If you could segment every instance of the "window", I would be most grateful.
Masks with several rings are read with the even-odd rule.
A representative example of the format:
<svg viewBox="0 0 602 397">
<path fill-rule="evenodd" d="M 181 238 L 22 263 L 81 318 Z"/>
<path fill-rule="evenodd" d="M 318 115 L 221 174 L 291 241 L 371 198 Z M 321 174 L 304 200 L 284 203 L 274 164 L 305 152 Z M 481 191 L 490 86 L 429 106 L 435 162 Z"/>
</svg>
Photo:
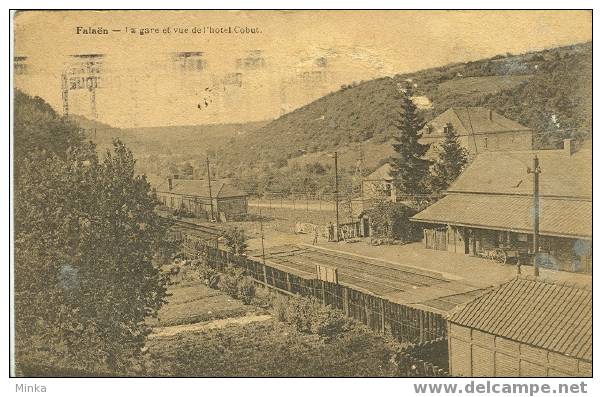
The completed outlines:
<svg viewBox="0 0 602 397">
<path fill-rule="evenodd" d="M 488 139 L 486 136 L 484 139 L 484 148 L 488 148 Z"/>
</svg>

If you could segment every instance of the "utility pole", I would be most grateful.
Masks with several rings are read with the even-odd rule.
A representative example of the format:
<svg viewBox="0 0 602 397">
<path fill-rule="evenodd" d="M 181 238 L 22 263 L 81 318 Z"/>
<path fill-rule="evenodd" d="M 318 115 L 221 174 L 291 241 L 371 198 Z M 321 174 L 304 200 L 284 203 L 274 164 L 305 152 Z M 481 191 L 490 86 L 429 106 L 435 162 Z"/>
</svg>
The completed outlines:
<svg viewBox="0 0 602 397">
<path fill-rule="evenodd" d="M 63 107 L 63 114 L 65 117 L 69 115 L 69 98 L 68 100 L 69 92 L 68 79 L 65 71 L 63 71 L 61 75 L 61 91 Z"/>
<path fill-rule="evenodd" d="M 209 160 L 209 156 L 207 155 L 206 159 L 207 175 L 208 185 L 209 197 L 210 203 L 211 217 L 210 221 L 215 221 L 214 212 L 213 202 L 212 195 L 211 184 L 210 165 Z"/>
<path fill-rule="evenodd" d="M 540 213 L 539 202 L 539 175 L 541 172 L 539 165 L 539 160 L 536 154 L 533 159 L 533 168 L 527 170 L 527 172 L 533 174 L 533 258 L 534 276 L 539 276 L 539 269 L 537 261 L 539 257 L 537 257 L 539 250 L 539 217 Z"/>
<path fill-rule="evenodd" d="M 261 206 L 259 207 L 260 229 L 261 237 L 262 257 L 264 266 L 265 268 L 265 255 L 264 240 L 263 221 L 262 217 Z"/>
<path fill-rule="evenodd" d="M 338 193 L 339 195 L 338 182 L 338 155 L 336 151 L 334 153 L 335 181 L 335 197 L 336 219 L 336 232 L 335 236 L 337 243 L 339 240 L 339 198 Z"/>
</svg>

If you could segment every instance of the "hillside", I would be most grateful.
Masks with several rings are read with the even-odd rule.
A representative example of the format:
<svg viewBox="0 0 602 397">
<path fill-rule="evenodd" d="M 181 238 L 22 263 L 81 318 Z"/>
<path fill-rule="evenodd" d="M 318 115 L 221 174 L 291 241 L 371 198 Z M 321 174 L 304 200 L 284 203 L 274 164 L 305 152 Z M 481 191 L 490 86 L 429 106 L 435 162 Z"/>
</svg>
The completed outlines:
<svg viewBox="0 0 602 397">
<path fill-rule="evenodd" d="M 398 104 L 401 98 L 401 94 L 392 78 L 381 78 L 347 87 L 323 97 L 290 113 L 284 115 L 252 133 L 229 141 L 223 148 L 223 162 L 227 164 L 236 161 L 246 164 L 266 164 L 279 167 L 286 165 L 286 160 L 300 156 L 306 153 L 312 153 L 335 148 L 358 142 L 371 141 L 381 144 L 393 135 L 392 122 L 398 112 Z"/>
<path fill-rule="evenodd" d="M 217 124 L 177 126 L 144 127 L 120 129 L 100 122 L 91 120 L 79 115 L 73 115 L 69 116 L 85 130 L 88 137 L 97 144 L 100 150 L 110 146 L 113 138 L 120 138 L 136 153 L 138 157 L 175 155 L 187 157 L 198 156 L 200 152 L 210 152 L 226 140 L 240 136 L 264 126 L 268 121 L 230 124 Z"/>
<path fill-rule="evenodd" d="M 201 175 L 205 172 L 204 156 L 207 151 L 212 155 L 212 165 L 220 176 L 231 177 L 242 187 L 251 191 L 332 191 L 332 151 L 339 151 L 339 169 L 342 183 L 352 184 L 360 170 L 365 175 L 384 162 L 391 153 L 389 142 L 394 133 L 393 122 L 398 114 L 402 90 L 410 90 L 427 121 L 452 106 L 484 106 L 537 131 L 537 146 L 541 148 L 555 147 L 565 137 L 592 136 L 592 49 L 591 42 L 519 55 L 506 54 L 471 62 L 454 64 L 347 85 L 313 102 L 270 122 L 241 124 L 148 128 L 117 130 L 104 125 L 97 129 L 95 140 L 100 146 L 110 143 L 110 137 L 116 134 L 131 146 L 139 159 L 139 167 L 142 172 L 164 176 L 167 172 Z"/>
<path fill-rule="evenodd" d="M 242 167 L 248 178 L 249 168 L 265 173 L 265 169 L 282 169 L 302 163 L 307 158 L 323 163 L 331 162 L 327 155 L 334 150 L 347 151 L 361 143 L 364 151 L 381 158 L 372 158 L 366 172 L 391 152 L 384 149 L 380 156 L 372 148 L 385 148 L 393 133 L 391 125 L 398 111 L 401 89 L 409 89 L 420 104 L 425 119 L 429 120 L 452 106 L 484 106 L 534 129 L 538 134 L 537 147 L 554 147 L 565 137 L 591 135 L 591 103 L 592 49 L 591 42 L 565 47 L 518 55 L 507 54 L 472 62 L 455 64 L 353 84 L 342 88 L 279 118 L 251 133 L 231 140 L 220 148 L 220 168 L 230 170 L 231 176 L 242 175 Z M 359 157 L 359 153 L 340 163 L 342 167 L 352 170 Z"/>
</svg>

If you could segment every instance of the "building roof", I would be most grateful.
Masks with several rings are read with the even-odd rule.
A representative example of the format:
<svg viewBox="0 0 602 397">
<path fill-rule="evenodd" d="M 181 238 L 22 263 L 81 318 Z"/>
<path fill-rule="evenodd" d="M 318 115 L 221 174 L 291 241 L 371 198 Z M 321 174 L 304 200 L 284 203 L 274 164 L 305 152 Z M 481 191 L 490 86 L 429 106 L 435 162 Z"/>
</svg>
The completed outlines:
<svg viewBox="0 0 602 397">
<path fill-rule="evenodd" d="M 431 126 L 431 133 L 429 134 L 427 130 L 423 130 L 423 137 L 432 137 L 443 136 L 443 128 L 447 123 L 451 123 L 454 127 L 456 134 L 460 136 L 464 135 L 483 134 L 491 134 L 514 131 L 530 131 L 530 129 L 493 111 L 483 107 L 451 107 L 431 121 L 426 125 Z"/>
<path fill-rule="evenodd" d="M 527 168 L 532 167 L 534 154 L 538 156 L 541 171 L 539 178 L 541 196 L 592 199 L 592 149 L 584 148 L 569 156 L 568 149 L 558 150 L 523 151 L 511 152 L 486 152 L 478 154 L 469 166 L 449 188 L 448 192 L 501 194 L 520 195 L 533 195 L 533 174 L 527 173 Z"/>
<path fill-rule="evenodd" d="M 591 239 L 592 233 L 592 150 L 586 148 L 570 155 L 567 150 L 552 150 L 513 152 L 487 152 L 479 154 L 447 191 L 447 196 L 411 218 L 416 221 L 519 232 L 532 232 L 532 214 L 533 174 L 527 174 L 527 167 L 532 167 L 532 157 L 537 154 L 541 171 L 539 176 L 540 188 L 540 233 L 544 235 L 575 238 Z"/>
<path fill-rule="evenodd" d="M 523 196 L 472 194 L 449 194 L 424 210 L 413 216 L 411 220 L 429 223 L 438 223 L 495 230 L 503 230 L 521 233 L 532 233 L 532 227 L 533 202 L 531 197 Z M 592 202 L 587 200 L 572 200 L 541 197 L 540 202 L 540 234 L 550 236 L 588 239 L 592 239 Z"/>
<path fill-rule="evenodd" d="M 188 196 L 194 196 L 208 198 L 209 196 L 209 190 L 207 180 L 172 179 L 172 190 L 169 190 L 169 185 L 167 179 L 157 187 L 157 191 Z M 211 180 L 211 194 L 212 198 L 238 197 L 247 196 L 247 193 L 234 187 L 226 181 L 222 180 Z"/>
<path fill-rule="evenodd" d="M 532 277 L 518 277 L 479 297 L 453 312 L 447 317 L 450 322 L 475 329 L 576 358 L 592 361 L 592 288 L 580 287 L 572 285 L 547 281 Z"/>
<path fill-rule="evenodd" d="M 389 163 L 385 163 L 363 179 L 366 181 L 380 181 L 384 180 L 388 181 L 393 180 L 393 178 L 390 174 L 391 170 L 391 167 Z"/>
</svg>

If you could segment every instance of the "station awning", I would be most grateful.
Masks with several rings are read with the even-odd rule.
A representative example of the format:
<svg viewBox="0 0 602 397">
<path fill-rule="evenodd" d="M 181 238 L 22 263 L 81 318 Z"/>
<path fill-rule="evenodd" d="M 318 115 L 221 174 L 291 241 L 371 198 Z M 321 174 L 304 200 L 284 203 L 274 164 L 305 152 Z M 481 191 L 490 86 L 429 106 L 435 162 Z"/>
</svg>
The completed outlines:
<svg viewBox="0 0 602 397">
<path fill-rule="evenodd" d="M 533 226 L 533 197 L 525 196 L 474 194 L 450 194 L 435 203 L 411 218 L 415 221 L 486 229 L 510 231 L 521 233 L 531 233 Z M 592 239 L 592 201 L 542 197 L 540 201 L 540 234 L 544 235 L 571 238 Z"/>
</svg>

